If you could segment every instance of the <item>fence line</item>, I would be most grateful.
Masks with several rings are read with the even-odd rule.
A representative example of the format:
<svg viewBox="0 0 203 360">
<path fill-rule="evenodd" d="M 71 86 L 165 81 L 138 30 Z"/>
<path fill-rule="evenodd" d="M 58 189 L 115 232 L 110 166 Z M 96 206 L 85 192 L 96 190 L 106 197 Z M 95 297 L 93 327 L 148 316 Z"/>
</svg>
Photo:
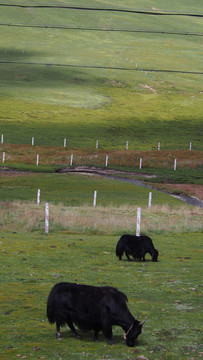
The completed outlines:
<svg viewBox="0 0 203 360">
<path fill-rule="evenodd" d="M 129 141 L 127 140 L 123 145 L 123 149 L 129 150 Z M 63 141 L 63 147 L 67 147 L 67 138 L 64 138 Z M 5 144 L 4 139 L 4 134 L 1 134 L 1 144 Z M 33 135 L 32 138 L 31 143 L 33 147 L 34 144 L 36 139 Z M 97 139 L 96 142 L 96 149 L 100 148 L 99 147 L 99 139 Z M 189 149 L 191 152 L 192 148 L 192 141 L 190 141 L 189 144 Z M 158 142 L 158 146 L 157 147 L 159 151 L 161 148 L 161 144 L 162 143 Z M 45 144 L 38 144 L 38 146 L 45 146 L 43 145 Z M 58 144 L 60 145 L 56 145 L 56 147 L 60 147 L 62 145 Z M 173 149 L 169 149 L 165 148 L 165 150 L 175 150 Z M 151 149 L 147 151 L 151 151 L 155 149 Z M 27 144 L 24 143 L 24 145 L 29 145 L 29 143 Z M 45 145 L 46 146 L 51 146 L 49 145 Z M 187 150 L 187 148 L 184 149 Z M 14 145 L 16 144 L 11 144 Z M 132 148 L 131 150 L 133 150 Z M 163 147 L 162 148 L 163 150 Z"/>
<path fill-rule="evenodd" d="M 177 157 L 173 160 L 170 158 L 164 157 L 166 158 L 153 157 L 153 156 L 150 158 L 147 154 L 145 159 L 144 157 L 145 163 L 144 161 L 145 166 L 144 167 L 147 172 L 147 168 L 158 168 L 156 167 L 167 169 L 169 170 L 173 168 L 174 171 L 178 170 L 177 169 Z M 86 154 L 84 155 L 77 155 L 76 156 L 75 166 L 82 166 L 84 163 L 83 164 L 81 160 L 78 164 L 77 162 L 77 156 L 78 156 L 78 158 L 84 158 L 88 159 L 84 161 L 86 166 L 103 166 L 108 167 L 109 157 L 108 155 L 99 155 L 101 156 L 95 155 L 97 160 L 98 161 L 92 162 L 92 159 L 91 161 L 92 155 L 90 154 Z M 137 167 L 136 165 L 137 157 L 135 154 L 134 161 L 133 163 L 132 160 L 132 156 L 130 157 L 130 161 L 131 163 L 127 165 L 131 167 L 135 169 L 143 169 L 143 158 L 139 158 L 139 163 Z M 114 159 L 113 158 L 112 165 L 122 166 L 126 166 L 125 159 L 121 157 L 122 161 L 118 164 L 117 159 L 114 163 Z M 70 154 L 70 160 L 69 165 L 73 167 L 73 160 L 74 154 Z M 39 166 L 39 160 L 40 154 L 36 154 L 36 166 Z M 2 152 L 2 162 L 4 165 L 6 157 L 5 156 L 5 152 Z M 49 162 L 45 164 L 41 161 L 41 165 L 46 165 L 53 166 L 56 165 L 50 162 Z M 195 159 L 189 159 L 190 163 L 188 163 L 188 167 L 191 162 L 193 166 L 194 164 Z M 201 164 L 201 162 L 197 157 L 197 163 Z M 64 166 L 64 165 L 64 161 L 60 164 L 56 164 L 59 165 Z M 67 167 L 68 165 L 68 160 L 65 164 Z M 191 152 L 191 144 L 190 147 L 189 152 Z M 102 158 L 104 158 L 104 164 L 102 159 Z M 187 161 L 187 157 L 186 159 L 184 158 L 185 161 Z M 13 163 L 16 160 L 12 160 Z M 172 166 L 172 161 L 173 161 L 173 165 Z M 124 154 L 123 152 L 123 156 L 125 156 Z M 87 164 L 89 161 L 89 165 Z M 157 164 L 154 166 L 152 165 Z"/>
</svg>

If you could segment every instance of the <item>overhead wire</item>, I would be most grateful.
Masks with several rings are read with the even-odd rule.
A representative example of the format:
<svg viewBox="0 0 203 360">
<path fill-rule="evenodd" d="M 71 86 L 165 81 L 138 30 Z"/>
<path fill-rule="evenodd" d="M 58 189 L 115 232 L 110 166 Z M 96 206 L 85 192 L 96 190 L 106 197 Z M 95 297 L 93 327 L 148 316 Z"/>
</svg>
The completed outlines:
<svg viewBox="0 0 203 360">
<path fill-rule="evenodd" d="M 0 3 L 0 6 L 12 7 L 27 8 L 45 8 L 45 9 L 49 8 L 58 9 L 62 9 L 90 11 L 99 11 L 118 12 L 133 13 L 145 15 L 151 15 L 172 16 L 186 16 L 203 17 L 203 14 L 199 13 L 176 12 L 170 12 L 163 10 L 155 10 L 151 11 L 145 10 L 127 9 L 119 8 L 108 8 L 88 7 L 75 6 L 61 5 L 40 5 L 18 4 L 14 4 Z"/>
<path fill-rule="evenodd" d="M 170 69 L 160 69 L 140 68 L 134 68 L 114 67 L 109 66 L 93 65 L 86 65 L 70 64 L 50 63 L 32 62 L 12 61 L 4 60 L 0 60 L 0 65 L 3 64 L 28 65 L 39 66 L 43 66 L 64 67 L 79 68 L 100 69 L 109 70 L 130 71 L 138 71 L 147 73 L 148 72 L 154 72 L 171 73 L 190 74 L 199 75 L 203 75 L 203 72 L 199 71 L 189 71 Z"/>
<path fill-rule="evenodd" d="M 162 10 L 151 11 L 141 10 L 126 9 L 114 8 L 106 8 L 84 7 L 59 5 L 42 5 L 14 4 L 10 4 L 0 3 L 0 7 L 3 6 L 11 7 L 28 8 L 47 8 L 76 10 L 91 11 L 99 11 L 122 12 L 133 13 L 137 14 L 148 15 L 157 15 L 180 16 L 188 16 L 203 17 L 203 14 L 195 13 L 173 12 L 169 12 Z M 97 28 L 75 27 L 70 27 L 62 25 L 33 24 L 22 24 L 0 23 L 0 26 L 27 27 L 49 28 L 60 29 L 92 31 L 108 31 L 131 32 L 154 33 L 163 34 L 199 36 L 203 36 L 202 33 L 176 32 L 154 30 L 140 29 L 123 29 Z M 176 70 L 168 69 L 142 69 L 134 68 L 112 67 L 101 66 L 85 65 L 64 64 L 52 63 L 49 64 L 43 63 L 25 62 L 9 61 L 0 61 L 0 64 L 4 63 L 11 64 L 36 65 L 43 66 L 48 66 L 74 67 L 89 68 L 118 70 L 129 71 L 159 72 L 178 73 L 191 74 L 195 74 L 202 75 L 203 72 L 193 71 Z"/>
<path fill-rule="evenodd" d="M 0 23 L 0 26 L 16 27 L 29 28 L 38 28 L 66 30 L 92 31 L 111 32 L 119 32 L 140 33 L 161 34 L 171 35 L 192 36 L 203 36 L 203 33 L 195 32 L 190 32 L 166 31 L 162 30 L 142 29 L 127 29 L 115 28 L 111 28 L 101 27 L 103 28 L 95 27 L 76 27 L 63 25 L 43 24 L 30 24 L 10 23 Z"/>
</svg>

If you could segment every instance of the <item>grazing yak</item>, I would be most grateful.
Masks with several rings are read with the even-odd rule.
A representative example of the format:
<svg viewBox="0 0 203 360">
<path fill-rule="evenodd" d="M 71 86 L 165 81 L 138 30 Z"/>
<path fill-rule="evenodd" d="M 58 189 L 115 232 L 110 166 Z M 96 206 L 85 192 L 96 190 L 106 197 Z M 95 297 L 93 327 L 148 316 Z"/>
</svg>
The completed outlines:
<svg viewBox="0 0 203 360">
<path fill-rule="evenodd" d="M 121 237 L 118 242 L 116 248 L 116 254 L 118 258 L 119 256 L 119 260 L 122 260 L 122 256 L 124 252 L 128 260 L 131 261 L 131 259 L 129 255 L 132 255 L 135 259 L 137 258 L 141 260 L 145 261 L 145 256 L 148 252 L 151 255 L 152 259 L 152 261 L 157 262 L 158 256 L 158 250 L 154 248 L 154 246 L 151 238 L 145 235 L 143 235 L 139 236 L 126 234 L 122 236 Z"/>
<path fill-rule="evenodd" d="M 49 295 L 47 302 L 47 315 L 48 319 L 51 324 L 56 323 L 56 338 L 61 339 L 60 327 L 67 323 L 76 338 L 80 338 L 78 333 L 73 324 L 84 330 L 94 330 L 94 340 L 98 342 L 98 334 L 101 329 L 109 344 L 113 344 L 112 333 L 112 325 L 117 325 L 122 327 L 125 331 L 124 338 L 126 341 L 127 346 L 133 347 L 138 336 L 142 330 L 142 326 L 146 320 L 140 322 L 132 316 L 127 306 L 127 296 L 122 292 L 111 286 L 98 287 L 73 283 L 62 282 L 54 285 Z"/>
</svg>

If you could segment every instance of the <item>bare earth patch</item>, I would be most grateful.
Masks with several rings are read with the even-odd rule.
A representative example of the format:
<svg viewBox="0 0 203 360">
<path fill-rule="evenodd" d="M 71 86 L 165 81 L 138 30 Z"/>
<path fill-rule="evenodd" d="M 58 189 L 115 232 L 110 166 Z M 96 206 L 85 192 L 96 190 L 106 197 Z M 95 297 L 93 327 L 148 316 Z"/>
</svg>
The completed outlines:
<svg viewBox="0 0 203 360">
<path fill-rule="evenodd" d="M 134 176 L 135 178 L 141 176 L 145 178 L 153 178 L 157 176 L 155 175 L 131 172 L 126 172 L 121 170 L 107 169 L 85 166 L 77 166 L 73 168 L 70 167 L 60 170 L 60 173 L 81 173 L 91 175 L 97 175 L 112 176 L 117 175 L 122 177 L 123 176 L 127 174 L 128 175 Z"/>
<path fill-rule="evenodd" d="M 150 86 L 146 84 L 144 85 L 145 84 L 140 84 L 141 87 L 148 89 L 154 93 L 156 93 L 156 90 L 151 87 Z"/>
</svg>

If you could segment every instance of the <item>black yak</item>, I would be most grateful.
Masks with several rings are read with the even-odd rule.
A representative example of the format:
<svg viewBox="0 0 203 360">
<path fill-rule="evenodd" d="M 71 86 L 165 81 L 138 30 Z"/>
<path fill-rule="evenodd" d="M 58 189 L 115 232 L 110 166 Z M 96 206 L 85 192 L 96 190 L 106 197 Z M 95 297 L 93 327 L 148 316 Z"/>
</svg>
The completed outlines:
<svg viewBox="0 0 203 360">
<path fill-rule="evenodd" d="M 94 340 L 98 342 L 98 334 L 101 329 L 109 344 L 113 344 L 112 333 L 112 325 L 117 325 L 122 327 L 125 332 L 124 337 L 127 345 L 133 347 L 138 336 L 141 332 L 143 323 L 147 320 L 140 322 L 132 316 L 127 306 L 127 296 L 122 292 L 113 287 L 108 286 L 100 287 L 79 284 L 63 282 L 54 285 L 49 295 L 47 302 L 47 315 L 48 319 L 51 324 L 56 323 L 56 335 L 58 339 L 61 339 L 60 326 L 67 324 L 77 339 L 79 335 L 73 324 L 84 330 L 94 330 Z"/>
<path fill-rule="evenodd" d="M 124 252 L 126 256 L 129 261 L 131 260 L 130 255 L 141 260 L 145 261 L 145 256 L 148 252 L 151 255 L 152 259 L 152 261 L 157 262 L 158 256 L 158 250 L 154 248 L 154 246 L 151 238 L 145 235 L 143 235 L 139 236 L 126 234 L 122 236 L 121 237 L 118 242 L 116 248 L 116 254 L 118 258 L 119 256 L 119 260 L 122 260 L 122 256 Z"/>
</svg>

